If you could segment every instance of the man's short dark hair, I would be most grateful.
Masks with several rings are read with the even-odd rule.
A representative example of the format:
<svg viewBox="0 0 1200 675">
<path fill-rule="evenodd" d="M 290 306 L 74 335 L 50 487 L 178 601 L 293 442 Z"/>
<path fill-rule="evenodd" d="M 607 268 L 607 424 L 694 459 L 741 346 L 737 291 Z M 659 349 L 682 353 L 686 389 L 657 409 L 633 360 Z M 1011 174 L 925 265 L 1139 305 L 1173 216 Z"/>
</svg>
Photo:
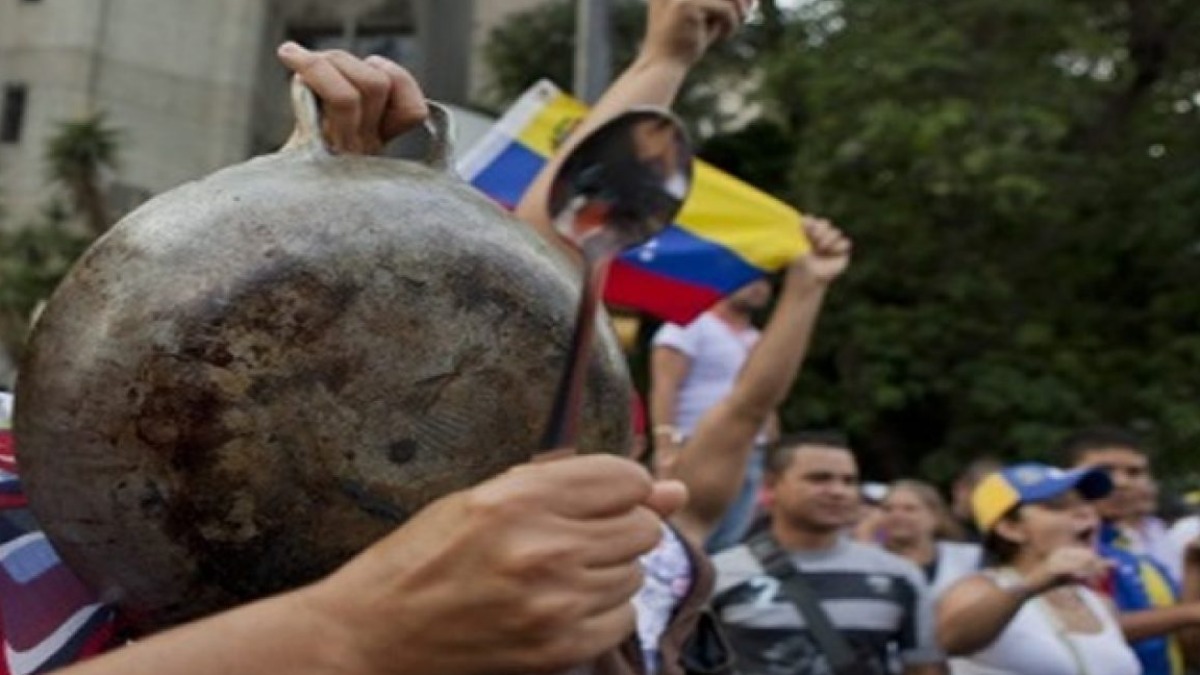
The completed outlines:
<svg viewBox="0 0 1200 675">
<path fill-rule="evenodd" d="M 1143 455 L 1148 454 L 1140 438 L 1130 431 L 1115 426 L 1098 426 L 1079 430 L 1069 435 L 1059 443 L 1057 456 L 1060 464 L 1069 467 L 1077 465 L 1091 452 L 1112 448 L 1128 449 Z"/>
<path fill-rule="evenodd" d="M 833 431 L 804 431 L 784 435 L 766 450 L 766 472 L 778 475 L 786 471 L 790 465 L 795 450 L 802 446 L 819 446 L 840 449 L 851 452 L 848 440 L 844 433 Z"/>
</svg>

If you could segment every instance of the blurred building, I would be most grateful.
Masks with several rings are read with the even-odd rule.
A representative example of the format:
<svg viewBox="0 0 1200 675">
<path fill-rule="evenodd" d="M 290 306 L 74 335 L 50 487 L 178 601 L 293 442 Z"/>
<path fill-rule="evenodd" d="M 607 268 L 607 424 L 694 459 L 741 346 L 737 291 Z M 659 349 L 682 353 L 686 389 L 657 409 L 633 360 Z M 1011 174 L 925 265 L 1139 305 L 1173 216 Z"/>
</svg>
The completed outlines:
<svg viewBox="0 0 1200 675">
<path fill-rule="evenodd" d="M 416 74 L 431 98 L 466 105 L 488 76 L 478 52 L 491 28 L 511 13 L 546 1 L 535 0 L 0 0 L 0 198 L 10 216 L 4 222 L 20 222 L 49 198 L 41 153 L 58 122 L 104 111 L 111 126 L 121 131 L 121 168 L 106 183 L 115 210 L 126 211 L 150 195 L 279 146 L 291 127 L 285 73 L 274 57 L 274 47 L 287 37 L 317 48 L 343 47 L 362 54 L 379 52 L 401 62 Z"/>
</svg>

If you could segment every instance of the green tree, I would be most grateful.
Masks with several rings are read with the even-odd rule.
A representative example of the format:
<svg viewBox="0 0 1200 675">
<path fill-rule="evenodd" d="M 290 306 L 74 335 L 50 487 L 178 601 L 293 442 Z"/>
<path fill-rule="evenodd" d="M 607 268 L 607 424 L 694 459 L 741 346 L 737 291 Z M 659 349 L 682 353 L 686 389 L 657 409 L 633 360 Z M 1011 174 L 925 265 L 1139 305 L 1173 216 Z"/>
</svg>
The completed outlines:
<svg viewBox="0 0 1200 675">
<path fill-rule="evenodd" d="M 70 196 L 73 208 L 81 215 L 91 232 L 97 236 L 104 233 L 113 223 L 113 215 L 101 184 L 102 173 L 117 168 L 120 133 L 108 126 L 104 114 L 98 113 L 79 120 L 59 123 L 57 131 L 48 141 L 45 153 L 48 178 L 65 189 Z"/>
<path fill-rule="evenodd" d="M 78 257 L 94 238 L 108 230 L 114 219 L 102 186 L 102 173 L 116 169 L 118 162 L 120 134 L 106 123 L 102 113 L 79 120 L 59 123 L 57 131 L 47 140 L 44 152 L 48 178 L 66 192 L 70 199 L 71 209 L 58 200 L 50 201 L 36 218 L 11 229 L 0 228 L 0 348 L 15 357 L 19 355 L 28 330 L 29 321 L 40 303 L 47 299 Z M 82 231 L 72 220 L 72 215 L 79 215 L 85 227 Z"/>
<path fill-rule="evenodd" d="M 1056 438 L 1074 426 L 1104 421 L 1134 427 L 1167 451 L 1167 462 L 1186 467 L 1189 448 L 1200 441 L 1200 411 L 1190 409 L 1197 394 L 1197 237 L 1195 102 L 1200 50 L 1183 36 L 1200 26 L 1200 14 L 1191 3 L 1131 1 L 1054 3 L 953 0 L 925 13 L 893 3 L 859 0 L 826 12 L 813 4 L 786 27 L 790 48 L 771 57 L 762 98 L 795 138 L 789 199 L 846 223 L 858 240 L 860 258 L 826 319 L 817 359 L 788 411 L 792 421 L 836 424 L 852 430 L 886 473 L 908 472 L 920 466 L 940 474 L 975 452 L 1044 457 Z"/>
<path fill-rule="evenodd" d="M 918 472 L 944 479 L 967 458 L 981 454 L 1049 458 L 1053 443 L 1072 427 L 1102 422 L 1131 426 L 1163 451 L 1163 470 L 1197 471 L 1190 454 L 1200 441 L 1200 216 L 1200 45 L 1200 4 L 1184 0 L 945 0 L 935 3 L 855 0 L 799 3 L 792 11 L 764 2 L 761 21 L 718 53 L 692 79 L 682 109 L 698 128 L 719 132 L 703 138 L 702 156 L 809 211 L 834 218 L 856 238 L 856 262 L 829 300 L 811 359 L 783 413 L 788 427 L 844 427 L 864 454 L 867 472 L 882 477 Z M 507 97 L 529 81 L 570 64 L 568 13 L 553 5 L 496 30 L 487 54 L 511 75 L 498 80 Z M 746 101 L 761 106 L 760 118 L 737 130 L 704 121 L 705 94 L 732 75 L 752 84 Z M 558 11 L 553 34 L 529 28 Z M 641 34 L 632 27 L 618 29 L 625 45 Z M 537 41 L 547 34 L 564 36 L 554 43 Z"/>
<path fill-rule="evenodd" d="M 35 221 L 18 228 L 7 230 L 0 228 L 0 348 L 13 356 L 19 355 L 28 329 L 29 321 L 40 303 L 47 299 L 78 257 L 90 244 L 92 237 L 70 224 L 68 211 L 59 203 L 51 202 Z"/>
</svg>

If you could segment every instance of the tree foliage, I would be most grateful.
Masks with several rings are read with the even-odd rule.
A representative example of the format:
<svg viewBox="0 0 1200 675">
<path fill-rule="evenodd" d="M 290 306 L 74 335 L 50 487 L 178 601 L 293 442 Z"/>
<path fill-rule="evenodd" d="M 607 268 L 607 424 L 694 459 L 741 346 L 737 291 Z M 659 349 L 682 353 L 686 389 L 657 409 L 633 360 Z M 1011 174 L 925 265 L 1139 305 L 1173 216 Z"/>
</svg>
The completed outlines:
<svg viewBox="0 0 1200 675">
<path fill-rule="evenodd" d="M 692 81 L 734 73 L 757 85 L 746 100 L 762 107 L 752 124 L 705 139 L 702 156 L 809 211 L 832 217 L 856 238 L 856 263 L 829 299 L 811 359 L 782 413 L 787 426 L 838 427 L 850 432 L 871 474 L 884 477 L 916 472 L 943 479 L 967 458 L 979 455 L 1050 458 L 1055 441 L 1071 428 L 1103 422 L 1133 427 L 1162 451 L 1163 468 L 1196 471 L 1190 452 L 1200 441 L 1200 123 L 1200 6 L 1188 0 L 942 0 L 936 3 L 883 0 L 814 0 L 785 12 L 766 2 L 769 19 L 709 60 Z M 494 34 L 490 57 L 520 66 L 527 79 L 571 61 L 565 44 L 548 45 L 530 62 L 496 44 L 535 40 L 510 25 Z"/>
<path fill-rule="evenodd" d="M 91 242 L 92 237 L 69 224 L 67 211 L 60 204 L 52 203 L 43 212 L 38 220 L 15 229 L 0 229 L 0 348 L 14 356 L 18 354 L 28 328 L 28 322 L 40 303 L 47 299 L 78 257 Z"/>
<path fill-rule="evenodd" d="M 79 120 L 60 122 L 56 131 L 47 141 L 44 151 L 48 181 L 64 189 L 70 200 L 70 208 L 56 200 L 50 201 L 33 221 L 0 228 L 0 349 L 14 357 L 19 354 L 28 329 L 29 321 L 39 304 L 47 299 L 78 257 L 96 236 L 104 233 L 115 221 L 103 188 L 103 174 L 118 168 L 121 133 L 109 126 L 103 114 L 96 114 Z M 73 220 L 73 216 L 83 223 L 83 229 Z"/>
<path fill-rule="evenodd" d="M 108 125 L 104 115 L 98 113 L 79 120 L 60 122 L 54 135 L 48 139 L 45 154 L 48 178 L 65 189 L 70 196 L 73 207 L 84 219 L 90 230 L 97 236 L 104 233 L 115 221 L 102 185 L 102 173 L 117 168 L 120 133 Z"/>
</svg>

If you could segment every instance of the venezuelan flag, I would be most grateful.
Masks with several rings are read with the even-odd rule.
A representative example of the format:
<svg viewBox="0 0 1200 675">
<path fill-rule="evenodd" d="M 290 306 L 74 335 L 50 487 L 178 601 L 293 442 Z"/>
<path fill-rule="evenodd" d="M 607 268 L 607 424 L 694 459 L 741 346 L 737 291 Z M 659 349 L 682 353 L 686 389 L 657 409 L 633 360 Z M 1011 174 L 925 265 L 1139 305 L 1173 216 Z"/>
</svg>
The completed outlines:
<svg viewBox="0 0 1200 675">
<path fill-rule="evenodd" d="M 695 165 L 693 189 L 676 222 L 647 243 L 625 252 L 612 266 L 605 291 L 606 304 L 641 311 L 678 324 L 686 324 L 724 296 L 765 274 L 778 270 L 807 248 L 800 226 L 801 214 L 786 204 L 699 160 Z M 587 112 L 586 106 L 543 79 L 528 91 L 463 158 L 458 169 L 465 179 L 504 206 L 513 209 L 555 149 Z"/>
</svg>

